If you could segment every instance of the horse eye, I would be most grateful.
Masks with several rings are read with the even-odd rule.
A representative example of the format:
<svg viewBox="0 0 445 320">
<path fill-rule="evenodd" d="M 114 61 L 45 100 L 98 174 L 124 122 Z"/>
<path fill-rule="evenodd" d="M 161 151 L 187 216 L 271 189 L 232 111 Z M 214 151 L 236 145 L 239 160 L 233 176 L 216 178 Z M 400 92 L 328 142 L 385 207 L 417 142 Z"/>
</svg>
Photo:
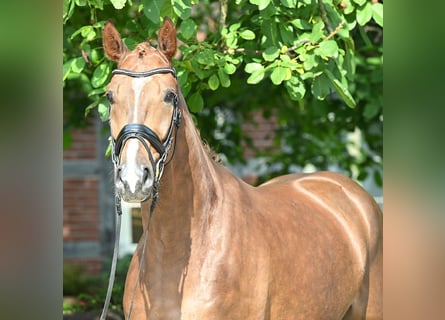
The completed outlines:
<svg viewBox="0 0 445 320">
<path fill-rule="evenodd" d="M 107 91 L 105 95 L 110 104 L 113 104 L 114 102 L 114 100 L 113 95 L 111 91 Z"/>
<path fill-rule="evenodd" d="M 176 97 L 176 94 L 172 91 L 168 91 L 165 96 L 164 98 L 164 102 L 169 104 L 173 103 Z"/>
</svg>

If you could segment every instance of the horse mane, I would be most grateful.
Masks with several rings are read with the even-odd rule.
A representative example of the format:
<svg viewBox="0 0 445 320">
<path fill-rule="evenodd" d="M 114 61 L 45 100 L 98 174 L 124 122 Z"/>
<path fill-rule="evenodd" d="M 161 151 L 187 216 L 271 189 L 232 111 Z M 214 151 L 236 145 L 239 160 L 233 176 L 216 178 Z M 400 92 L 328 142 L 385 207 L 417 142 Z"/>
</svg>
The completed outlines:
<svg viewBox="0 0 445 320">
<path fill-rule="evenodd" d="M 205 150 L 212 160 L 217 163 L 222 163 L 222 160 L 219 154 L 214 150 L 210 146 L 205 140 L 202 140 L 202 144 Z"/>
</svg>

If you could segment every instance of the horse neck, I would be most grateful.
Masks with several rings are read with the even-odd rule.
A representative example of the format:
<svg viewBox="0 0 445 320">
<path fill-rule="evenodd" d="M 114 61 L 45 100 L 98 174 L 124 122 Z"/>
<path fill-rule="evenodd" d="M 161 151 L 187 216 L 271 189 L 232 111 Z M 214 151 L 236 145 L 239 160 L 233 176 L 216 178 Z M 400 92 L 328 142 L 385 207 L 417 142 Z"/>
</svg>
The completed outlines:
<svg viewBox="0 0 445 320">
<path fill-rule="evenodd" d="M 159 187 L 159 198 L 152 220 L 153 236 L 160 238 L 163 243 L 180 241 L 190 238 L 192 225 L 196 225 L 210 210 L 216 204 L 218 196 L 218 176 L 215 170 L 215 163 L 203 145 L 199 134 L 188 111 L 184 98 L 180 95 L 180 106 L 183 117 L 174 142 L 175 150 L 172 160 L 166 165 Z M 147 225 L 150 203 L 143 203 L 143 224 Z"/>
</svg>

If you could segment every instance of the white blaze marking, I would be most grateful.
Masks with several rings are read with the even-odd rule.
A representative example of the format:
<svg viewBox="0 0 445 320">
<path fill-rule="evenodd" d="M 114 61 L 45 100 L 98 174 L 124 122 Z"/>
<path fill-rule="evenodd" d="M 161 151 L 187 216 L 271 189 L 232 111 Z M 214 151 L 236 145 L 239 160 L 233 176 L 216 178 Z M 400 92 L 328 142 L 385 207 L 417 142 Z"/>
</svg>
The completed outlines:
<svg viewBox="0 0 445 320">
<path fill-rule="evenodd" d="M 131 139 L 127 141 L 126 158 L 125 168 L 122 173 L 122 177 L 128 184 L 130 191 L 134 193 L 135 192 L 137 183 L 141 181 L 142 178 L 140 170 L 138 170 L 137 155 L 139 148 L 140 142 L 136 139 Z M 138 111 L 139 107 L 139 101 L 141 96 L 142 90 L 146 82 L 150 80 L 150 78 L 133 78 L 132 81 L 133 94 L 134 98 L 133 107 L 133 112 L 132 116 L 131 123 L 141 123 L 143 119 L 138 119 L 139 113 Z"/>
<path fill-rule="evenodd" d="M 127 148 L 125 170 L 123 178 L 127 181 L 130 191 L 134 193 L 136 189 L 136 185 L 138 181 L 142 178 L 135 173 L 138 171 L 137 166 L 137 153 L 139 148 L 139 144 L 138 140 L 134 139 L 130 139 L 127 143 L 128 144 Z"/>
<path fill-rule="evenodd" d="M 138 117 L 139 99 L 143 90 L 142 90 L 146 82 L 150 81 L 152 79 L 149 77 L 147 78 L 133 78 L 132 84 L 133 90 L 134 99 L 133 112 L 133 117 L 132 122 L 135 123 L 139 123 L 138 121 Z"/>
</svg>

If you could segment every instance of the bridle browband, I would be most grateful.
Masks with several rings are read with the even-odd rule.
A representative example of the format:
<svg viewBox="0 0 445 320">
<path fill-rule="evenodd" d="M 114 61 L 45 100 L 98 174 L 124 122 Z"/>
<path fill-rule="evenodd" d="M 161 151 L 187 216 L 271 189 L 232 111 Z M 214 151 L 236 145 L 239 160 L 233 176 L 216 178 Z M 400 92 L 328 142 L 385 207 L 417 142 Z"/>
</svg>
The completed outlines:
<svg viewBox="0 0 445 320">
<path fill-rule="evenodd" d="M 179 108 L 179 98 L 175 94 L 173 104 L 174 108 L 170 125 L 168 132 L 163 142 L 156 133 L 151 129 L 143 124 L 133 123 L 125 125 L 119 133 L 116 139 L 112 139 L 112 159 L 115 169 L 119 168 L 121 153 L 126 142 L 130 139 L 138 139 L 144 146 L 147 152 L 154 171 L 154 178 L 151 195 L 152 199 L 148 224 L 149 227 L 152 215 L 156 205 L 158 197 L 158 186 L 166 164 L 166 160 L 172 146 L 174 126 L 176 128 L 174 149 L 170 160 L 173 158 L 176 145 L 176 135 L 180 125 L 182 114 Z M 122 213 L 120 196 L 116 195 L 115 202 L 117 215 L 116 226 L 115 242 L 109 281 L 106 297 L 100 320 L 105 320 L 111 296 L 114 280 L 116 268 L 119 244 L 121 220 Z M 164 67 L 162 68 L 157 68 L 146 71 L 138 72 L 119 68 L 112 71 L 112 75 L 122 75 L 137 78 L 141 78 L 148 77 L 159 74 L 172 74 L 176 80 L 177 76 L 175 69 L 171 67 Z M 154 161 L 153 155 L 147 142 L 160 154 L 158 161 Z M 134 299 L 134 295 L 136 291 L 136 286 L 135 286 L 128 315 L 130 319 Z M 142 263 L 144 259 L 141 259 L 139 266 L 138 279 L 141 271 Z M 144 239 L 143 252 L 145 252 L 145 247 L 146 241 Z M 144 235 L 147 239 L 148 231 Z"/>
<path fill-rule="evenodd" d="M 149 77 L 156 74 L 166 74 L 171 73 L 177 80 L 177 75 L 175 69 L 170 67 L 162 67 L 160 68 L 156 68 L 146 71 L 138 72 L 125 69 L 114 69 L 112 72 L 113 75 L 124 75 L 136 78 L 140 78 Z"/>
</svg>

